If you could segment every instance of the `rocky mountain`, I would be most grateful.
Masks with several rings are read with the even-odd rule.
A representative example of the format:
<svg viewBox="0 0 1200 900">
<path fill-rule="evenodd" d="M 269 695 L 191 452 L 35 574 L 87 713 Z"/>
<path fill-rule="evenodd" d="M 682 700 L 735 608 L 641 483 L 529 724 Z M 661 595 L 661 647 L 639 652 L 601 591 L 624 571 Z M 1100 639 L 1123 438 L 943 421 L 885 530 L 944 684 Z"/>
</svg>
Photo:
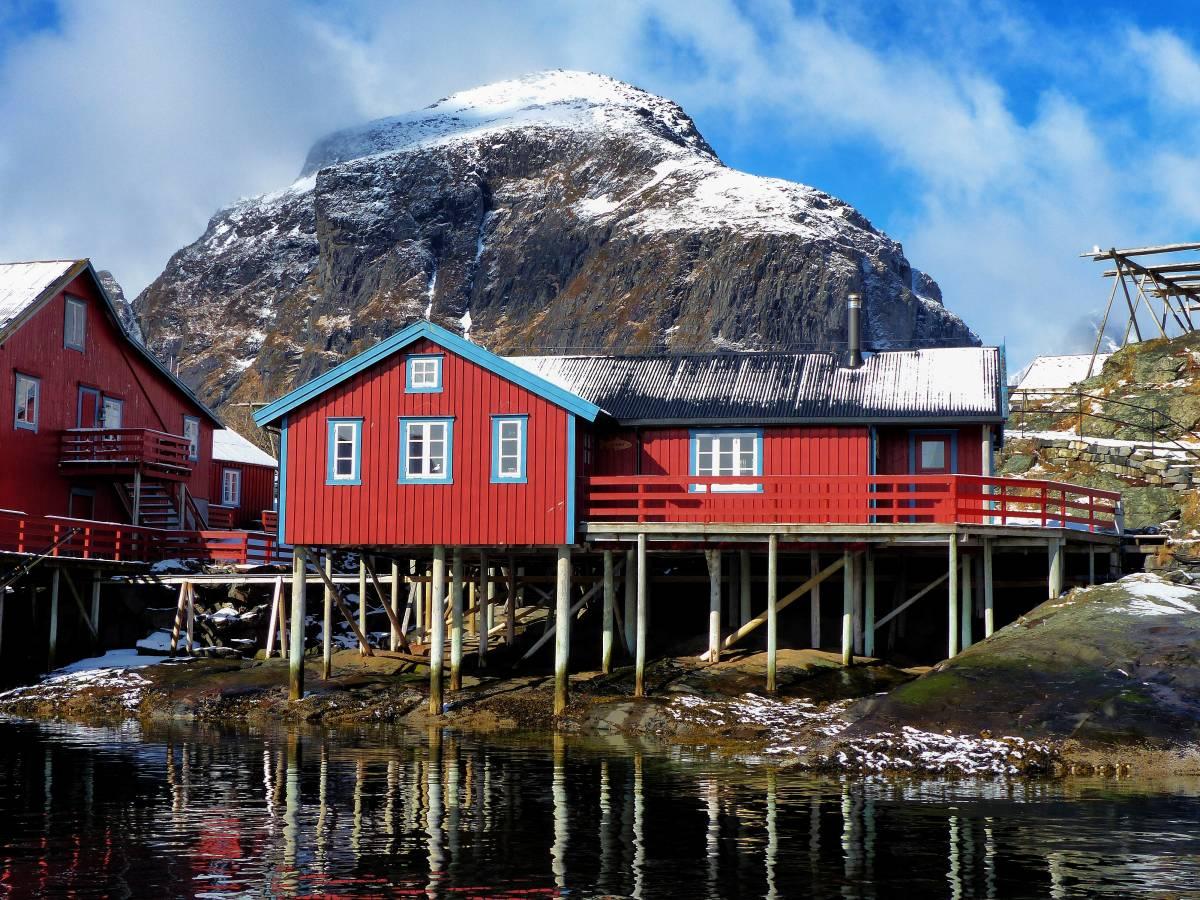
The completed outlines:
<svg viewBox="0 0 1200 900">
<path fill-rule="evenodd" d="M 106 270 L 97 271 L 97 277 L 115 305 L 119 320 L 130 335 L 140 342 L 144 343 L 144 337 L 133 306 L 126 297 L 122 287 L 110 271 Z"/>
<path fill-rule="evenodd" d="M 937 283 L 908 264 L 901 247 L 846 203 L 805 185 L 745 174 L 724 165 L 680 106 L 606 76 L 554 70 L 461 92 L 422 110 L 331 134 L 314 144 L 297 181 L 281 191 L 238 202 L 214 216 L 200 239 L 173 255 L 162 274 L 134 301 L 149 347 L 177 361 L 183 378 L 227 415 L 235 405 L 276 395 L 421 316 L 468 332 L 472 339 L 499 352 L 829 348 L 844 342 L 844 295 L 855 290 L 866 295 L 865 340 L 876 347 L 979 343 L 962 321 L 943 307 Z"/>
</svg>

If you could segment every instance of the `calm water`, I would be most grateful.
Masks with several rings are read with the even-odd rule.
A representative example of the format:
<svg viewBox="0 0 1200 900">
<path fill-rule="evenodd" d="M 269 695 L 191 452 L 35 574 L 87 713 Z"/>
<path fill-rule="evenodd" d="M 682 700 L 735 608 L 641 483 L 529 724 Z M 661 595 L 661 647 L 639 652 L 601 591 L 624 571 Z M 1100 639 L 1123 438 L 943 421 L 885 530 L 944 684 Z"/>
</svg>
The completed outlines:
<svg viewBox="0 0 1200 900">
<path fill-rule="evenodd" d="M 820 779 L 722 762 L 706 753 L 560 740 L 485 742 L 448 733 L 377 730 L 331 733 L 177 728 L 153 732 L 0 722 L 0 896 L 273 896 L 320 895 L 734 897 L 1200 897 L 1200 782 L 1128 785 L 1099 781 L 1058 784 Z"/>
</svg>

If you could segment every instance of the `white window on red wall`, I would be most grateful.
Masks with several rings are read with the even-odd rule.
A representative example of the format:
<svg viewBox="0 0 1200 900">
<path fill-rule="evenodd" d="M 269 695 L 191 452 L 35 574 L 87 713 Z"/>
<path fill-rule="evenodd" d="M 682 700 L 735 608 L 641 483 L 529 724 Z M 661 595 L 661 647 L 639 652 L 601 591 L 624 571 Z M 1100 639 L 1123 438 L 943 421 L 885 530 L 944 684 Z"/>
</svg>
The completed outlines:
<svg viewBox="0 0 1200 900">
<path fill-rule="evenodd" d="M 236 507 L 240 505 L 241 471 L 237 469 L 224 469 L 222 475 L 222 496 L 221 505 L 225 506 Z"/>
<path fill-rule="evenodd" d="M 199 459 L 200 439 L 200 422 L 198 418 L 189 416 L 184 416 L 183 421 L 183 436 L 188 442 L 188 460 L 195 461 Z"/>
<path fill-rule="evenodd" d="M 14 427 L 18 429 L 37 431 L 40 411 L 40 379 L 19 373 L 15 375 Z"/>
<path fill-rule="evenodd" d="M 67 297 L 65 303 L 64 330 L 64 347 L 81 351 L 85 351 L 86 341 L 86 320 L 87 306 L 84 301 L 76 298 Z"/>
</svg>

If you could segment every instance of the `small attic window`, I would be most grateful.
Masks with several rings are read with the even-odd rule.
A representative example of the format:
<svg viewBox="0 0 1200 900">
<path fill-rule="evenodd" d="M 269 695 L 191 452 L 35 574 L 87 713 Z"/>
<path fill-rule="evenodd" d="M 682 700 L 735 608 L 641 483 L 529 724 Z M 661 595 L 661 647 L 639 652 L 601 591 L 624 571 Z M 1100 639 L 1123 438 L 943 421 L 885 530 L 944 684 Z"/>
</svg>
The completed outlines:
<svg viewBox="0 0 1200 900">
<path fill-rule="evenodd" d="M 85 351 L 86 331 L 86 321 L 87 305 L 83 300 L 67 296 L 65 303 L 64 334 L 64 347 L 80 351 Z"/>
<path fill-rule="evenodd" d="M 443 359 L 442 355 L 424 354 L 411 356 L 406 359 L 406 391 L 412 393 L 433 393 L 442 391 L 442 365 Z"/>
</svg>

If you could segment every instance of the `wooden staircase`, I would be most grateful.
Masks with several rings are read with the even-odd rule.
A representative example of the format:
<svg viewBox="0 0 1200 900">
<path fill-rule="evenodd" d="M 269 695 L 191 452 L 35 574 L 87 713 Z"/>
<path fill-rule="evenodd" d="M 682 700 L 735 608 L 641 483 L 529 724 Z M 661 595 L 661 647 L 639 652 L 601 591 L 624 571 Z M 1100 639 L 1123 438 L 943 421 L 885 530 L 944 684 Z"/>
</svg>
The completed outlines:
<svg viewBox="0 0 1200 900">
<path fill-rule="evenodd" d="M 120 482 L 118 492 L 131 518 L 135 504 L 139 511 L 138 520 L 132 524 L 163 529 L 182 529 L 183 525 L 174 490 L 168 490 L 167 486 L 159 482 L 141 479 L 140 486 L 135 482 Z M 139 503 L 134 504 L 135 494 L 140 491 Z"/>
</svg>

